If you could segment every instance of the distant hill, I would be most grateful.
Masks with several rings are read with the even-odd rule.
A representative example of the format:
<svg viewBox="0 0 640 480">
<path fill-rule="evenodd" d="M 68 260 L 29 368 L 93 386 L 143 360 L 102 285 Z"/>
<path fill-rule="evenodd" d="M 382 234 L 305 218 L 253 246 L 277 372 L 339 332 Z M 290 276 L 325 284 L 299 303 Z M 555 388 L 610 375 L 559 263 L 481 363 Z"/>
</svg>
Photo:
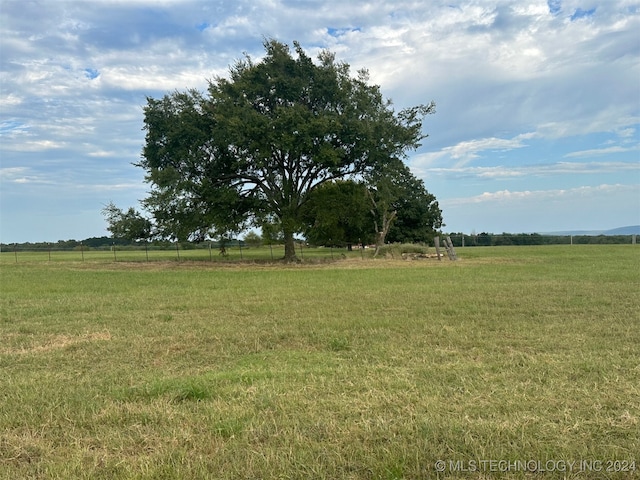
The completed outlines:
<svg viewBox="0 0 640 480">
<path fill-rule="evenodd" d="M 568 231 L 554 232 L 550 232 L 540 233 L 543 235 L 561 235 L 568 236 L 566 235 L 580 236 L 593 236 L 604 235 L 608 236 L 619 235 L 631 235 L 635 234 L 640 235 L 640 225 L 631 226 L 619 227 L 614 229 L 606 230 L 594 230 L 586 231 L 580 230 Z"/>
<path fill-rule="evenodd" d="M 607 235 L 631 235 L 635 234 L 640 235 L 640 225 L 631 226 L 621 227 L 606 231 L 602 234 Z"/>
</svg>

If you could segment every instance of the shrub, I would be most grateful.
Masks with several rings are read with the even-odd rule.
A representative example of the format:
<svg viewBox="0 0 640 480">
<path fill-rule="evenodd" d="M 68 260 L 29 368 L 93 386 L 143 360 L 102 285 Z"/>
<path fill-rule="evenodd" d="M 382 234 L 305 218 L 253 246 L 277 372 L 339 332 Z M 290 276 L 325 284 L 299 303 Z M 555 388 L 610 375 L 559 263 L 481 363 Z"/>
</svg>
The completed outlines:
<svg viewBox="0 0 640 480">
<path fill-rule="evenodd" d="M 381 247 L 379 254 L 383 256 L 389 255 L 393 257 L 399 257 L 403 254 L 424 254 L 428 253 L 428 247 L 424 245 L 418 244 L 408 244 L 410 243 L 400 244 L 396 243 L 394 244 L 388 244 Z"/>
</svg>

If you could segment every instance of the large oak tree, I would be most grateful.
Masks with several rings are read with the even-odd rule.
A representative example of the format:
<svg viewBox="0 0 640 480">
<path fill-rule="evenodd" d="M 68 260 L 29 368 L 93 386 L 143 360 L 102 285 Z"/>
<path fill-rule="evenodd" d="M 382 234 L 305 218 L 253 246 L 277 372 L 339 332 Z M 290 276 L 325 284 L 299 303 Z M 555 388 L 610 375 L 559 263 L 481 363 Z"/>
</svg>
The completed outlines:
<svg viewBox="0 0 640 480">
<path fill-rule="evenodd" d="M 182 239 L 201 240 L 215 232 L 238 231 L 247 220 L 277 219 L 282 228 L 285 241 L 285 260 L 295 259 L 294 233 L 302 228 L 301 210 L 313 190 L 323 183 L 355 175 L 362 175 L 378 164 L 402 157 L 423 139 L 422 122 L 425 115 L 434 112 L 434 102 L 395 112 L 390 101 L 384 99 L 378 86 L 368 84 L 368 73 L 363 70 L 352 78 L 348 64 L 337 61 L 331 52 L 322 52 L 315 63 L 296 42 L 293 54 L 288 46 L 272 39 L 264 43 L 266 54 L 258 63 L 247 56 L 231 67 L 229 78 L 217 78 L 211 81 L 206 94 L 193 90 L 168 94 L 160 99 L 148 98 L 145 113 L 146 144 L 139 164 L 146 172 L 146 179 L 153 187 L 143 204 L 153 215 L 161 235 Z"/>
</svg>

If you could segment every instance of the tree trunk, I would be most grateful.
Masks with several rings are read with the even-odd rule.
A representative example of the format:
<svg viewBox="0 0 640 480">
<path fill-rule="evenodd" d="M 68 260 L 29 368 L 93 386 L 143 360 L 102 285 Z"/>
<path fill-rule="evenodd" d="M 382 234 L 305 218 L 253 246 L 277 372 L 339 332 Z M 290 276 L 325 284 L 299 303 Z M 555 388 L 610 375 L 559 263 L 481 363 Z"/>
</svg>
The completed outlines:
<svg viewBox="0 0 640 480">
<path fill-rule="evenodd" d="M 284 236 L 285 248 L 284 261 L 289 263 L 290 262 L 296 262 L 297 260 L 295 249 L 294 236 L 293 231 L 292 231 L 284 227 L 283 232 Z"/>
<path fill-rule="evenodd" d="M 383 214 L 382 223 L 382 229 L 376 232 L 376 246 L 375 251 L 373 257 L 376 258 L 382 245 L 384 245 L 385 239 L 391 225 L 397 214 L 397 211 L 394 211 L 388 216 L 386 210 Z"/>
<path fill-rule="evenodd" d="M 380 249 L 384 243 L 384 242 L 386 235 L 383 231 L 378 231 L 380 232 L 376 232 L 376 243 L 375 250 L 372 258 L 376 258 L 379 253 Z"/>
</svg>

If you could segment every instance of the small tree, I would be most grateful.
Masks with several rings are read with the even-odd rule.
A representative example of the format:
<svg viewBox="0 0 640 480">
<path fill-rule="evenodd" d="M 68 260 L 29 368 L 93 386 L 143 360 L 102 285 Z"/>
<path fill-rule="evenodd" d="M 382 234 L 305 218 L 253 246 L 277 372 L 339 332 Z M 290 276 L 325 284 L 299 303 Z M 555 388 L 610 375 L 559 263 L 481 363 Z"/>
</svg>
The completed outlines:
<svg viewBox="0 0 640 480">
<path fill-rule="evenodd" d="M 415 177 L 401 161 L 397 160 L 383 164 L 366 176 L 365 181 L 336 181 L 322 185 L 313 193 L 304 210 L 307 237 L 311 242 L 319 244 L 352 244 L 359 240 L 376 243 L 378 250 L 386 241 L 411 243 L 428 241 L 442 225 L 442 214 L 435 197 L 426 190 L 423 181 Z"/>
<path fill-rule="evenodd" d="M 379 253 L 380 248 L 385 242 L 390 233 L 395 221 L 402 220 L 396 229 L 394 240 L 405 241 L 425 241 L 434 231 L 442 226 L 442 215 L 434 196 L 425 189 L 423 181 L 415 177 L 404 163 L 398 159 L 393 159 L 388 162 L 380 164 L 367 175 L 366 182 L 368 187 L 367 191 L 370 202 L 370 211 L 374 222 L 376 247 L 374 257 Z"/>
<path fill-rule="evenodd" d="M 114 238 L 126 239 L 132 241 L 148 241 L 152 235 L 152 225 L 151 221 L 145 218 L 133 208 L 129 208 L 126 212 L 120 209 L 111 202 L 102 210 L 108 224 L 107 230 L 111 233 Z"/>
<path fill-rule="evenodd" d="M 252 231 L 247 233 L 244 237 L 244 241 L 248 246 L 253 247 L 260 247 L 262 244 L 262 237 L 255 232 Z"/>
<path fill-rule="evenodd" d="M 441 210 L 435 196 L 427 191 L 422 180 L 414 176 L 408 171 L 403 175 L 404 181 L 396 202 L 397 214 L 388 232 L 386 240 L 391 243 L 396 242 L 405 243 L 430 242 L 438 230 L 444 226 Z"/>
</svg>

